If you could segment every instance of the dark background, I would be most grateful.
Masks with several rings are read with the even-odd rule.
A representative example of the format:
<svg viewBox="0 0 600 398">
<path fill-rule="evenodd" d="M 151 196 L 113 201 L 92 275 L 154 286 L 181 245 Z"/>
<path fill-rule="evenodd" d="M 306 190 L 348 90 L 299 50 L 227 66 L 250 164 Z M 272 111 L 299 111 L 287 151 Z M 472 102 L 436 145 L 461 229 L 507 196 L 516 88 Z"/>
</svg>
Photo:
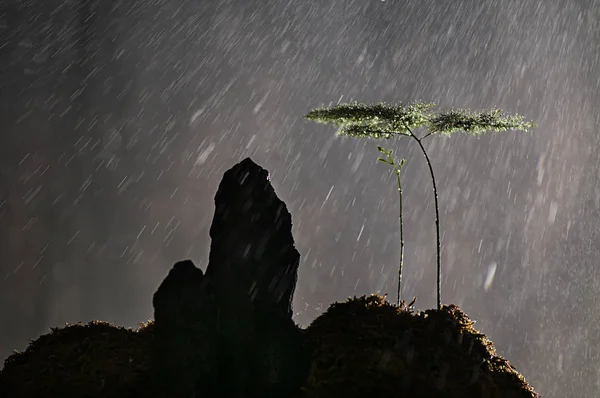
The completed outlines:
<svg viewBox="0 0 600 398">
<path fill-rule="evenodd" d="M 540 125 L 528 133 L 512 132 L 475 137 L 429 137 L 425 142 L 434 164 L 440 192 L 443 241 L 443 302 L 460 304 L 497 346 L 545 397 L 595 397 L 600 390 L 598 236 L 600 213 L 599 149 L 600 63 L 600 1 L 546 0 L 533 1 L 269 0 L 69 0 L 0 0 L 0 359 L 63 323 L 100 319 L 131 327 L 152 317 L 151 296 L 174 262 L 189 257 L 204 270 L 207 262 L 214 195 L 223 172 L 248 155 L 270 171 L 273 185 L 292 213 L 296 243 L 303 258 L 294 302 L 296 321 L 305 326 L 334 300 L 380 291 L 395 300 L 398 255 L 397 200 L 394 175 L 377 159 L 376 142 L 334 138 L 334 128 L 306 122 L 301 117 L 313 107 L 347 101 L 435 101 L 440 107 L 499 108 L 525 115 Z M 435 241 L 429 172 L 413 141 L 386 141 L 385 146 L 409 160 L 404 169 L 406 248 L 404 298 L 416 296 L 418 309 L 435 306 Z"/>
</svg>

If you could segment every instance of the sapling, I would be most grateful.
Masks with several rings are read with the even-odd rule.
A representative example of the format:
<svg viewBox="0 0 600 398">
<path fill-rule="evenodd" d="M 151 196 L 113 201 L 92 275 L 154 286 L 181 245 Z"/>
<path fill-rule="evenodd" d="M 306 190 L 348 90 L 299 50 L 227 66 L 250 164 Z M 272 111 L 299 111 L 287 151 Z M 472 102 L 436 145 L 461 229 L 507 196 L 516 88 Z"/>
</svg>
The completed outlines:
<svg viewBox="0 0 600 398">
<path fill-rule="evenodd" d="M 499 109 L 476 111 L 459 109 L 448 111 L 433 112 L 434 103 L 426 103 L 418 101 L 407 105 L 380 103 L 369 105 L 354 102 L 316 109 L 308 113 L 305 117 L 310 120 L 322 123 L 335 124 L 338 128 L 337 134 L 357 138 L 386 139 L 405 136 L 412 138 L 418 145 L 425 158 L 431 177 L 434 196 L 435 211 L 437 283 L 437 307 L 441 310 L 441 243 L 439 210 L 437 186 L 432 164 L 422 141 L 431 135 L 442 135 L 447 136 L 457 132 L 462 132 L 472 135 L 477 136 L 485 132 L 497 132 L 511 130 L 527 131 L 536 125 L 530 122 L 525 121 L 522 115 L 507 115 Z M 400 288 L 403 257 L 403 240 L 401 236 L 401 256 L 399 274 L 399 292 Z M 420 137 L 413 132 L 418 128 L 424 128 L 427 132 Z M 399 168 L 397 174 L 399 182 Z"/>
<path fill-rule="evenodd" d="M 400 173 L 401 169 L 405 162 L 405 159 L 401 159 L 397 165 L 392 155 L 392 150 L 387 150 L 378 145 L 377 150 L 386 156 L 383 158 L 378 158 L 378 160 L 391 166 L 395 173 L 397 178 L 397 186 L 399 194 L 399 207 L 400 251 L 400 258 L 398 272 L 397 304 L 399 308 L 401 305 L 401 294 L 402 276 L 404 253 L 403 226 L 403 206 L 402 189 Z"/>
</svg>

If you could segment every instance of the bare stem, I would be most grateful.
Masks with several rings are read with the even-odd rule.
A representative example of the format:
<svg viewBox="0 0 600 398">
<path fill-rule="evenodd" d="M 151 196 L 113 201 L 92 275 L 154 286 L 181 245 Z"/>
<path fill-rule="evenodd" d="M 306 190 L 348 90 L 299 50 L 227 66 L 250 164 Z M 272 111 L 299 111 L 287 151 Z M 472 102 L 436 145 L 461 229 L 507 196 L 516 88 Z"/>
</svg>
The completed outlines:
<svg viewBox="0 0 600 398">
<path fill-rule="evenodd" d="M 397 178 L 399 197 L 399 213 L 400 235 L 400 258 L 398 274 L 398 283 L 397 302 L 397 306 L 400 306 L 401 298 L 402 271 L 403 267 L 404 253 L 403 226 L 403 203 L 401 182 L 400 173 L 400 169 L 394 166 L 396 172 Z"/>
<path fill-rule="evenodd" d="M 420 139 L 407 127 L 406 127 L 409 132 L 411 137 L 415 139 L 418 144 L 425 158 L 430 171 L 433 186 L 435 207 L 435 217 L 436 235 L 437 251 L 436 255 L 437 259 L 437 305 L 438 309 L 441 309 L 441 241 L 440 232 L 439 209 L 437 187 L 432 165 L 427 153 Z"/>
</svg>

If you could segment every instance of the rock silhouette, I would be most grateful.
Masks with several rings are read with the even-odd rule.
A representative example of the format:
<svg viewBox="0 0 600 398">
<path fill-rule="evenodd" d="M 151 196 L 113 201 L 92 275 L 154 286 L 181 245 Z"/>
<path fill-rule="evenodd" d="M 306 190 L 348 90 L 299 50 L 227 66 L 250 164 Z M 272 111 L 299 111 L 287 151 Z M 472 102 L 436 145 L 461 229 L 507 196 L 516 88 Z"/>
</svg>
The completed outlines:
<svg viewBox="0 0 600 398">
<path fill-rule="evenodd" d="M 301 332 L 291 319 L 291 302 L 296 283 L 300 255 L 295 248 L 291 230 L 291 216 L 283 202 L 277 197 L 268 177 L 268 172 L 247 158 L 225 173 L 215 198 L 215 214 L 210 231 L 211 243 L 209 262 L 205 275 L 188 260 L 177 263 L 169 273 L 154 296 L 156 332 L 155 345 L 157 380 L 162 380 L 161 388 L 169 393 L 186 395 L 194 389 L 199 396 L 258 397 L 280 397 L 299 389 L 308 371 L 308 355 L 304 353 Z"/>
<path fill-rule="evenodd" d="M 158 392 L 175 396 L 189 396 L 190 391 L 194 391 L 197 382 L 204 381 L 204 389 L 210 392 L 213 385 L 209 380 L 216 380 L 217 342 L 218 331 L 214 313 L 214 304 L 203 284 L 204 277 L 203 272 L 188 260 L 175 264 L 154 295 L 153 299 L 155 323 L 153 353 L 155 375 L 152 379 Z"/>
<path fill-rule="evenodd" d="M 278 311 L 290 317 L 292 313 L 292 298 L 296 283 L 300 256 L 294 245 L 291 217 L 284 202 L 277 197 L 269 179 L 268 172 L 247 157 L 225 173 L 215 198 L 215 215 L 210 229 L 211 245 L 207 276 L 213 285 L 228 285 L 234 280 L 247 290 L 248 297 L 254 302 L 276 307 Z"/>
<path fill-rule="evenodd" d="M 7 358 L 0 374 L 0 398 L 76 397 L 107 398 L 159 397 L 164 398 L 361 398 L 379 396 L 402 398 L 507 397 L 534 398 L 540 397 L 506 359 L 498 356 L 491 341 L 473 328 L 473 323 L 461 309 L 453 305 L 417 313 L 403 303 L 398 307 L 377 296 L 364 296 L 333 304 L 304 330 L 299 329 L 292 320 L 291 302 L 296 283 L 299 260 L 291 232 L 291 217 L 285 205 L 276 195 L 265 170 L 247 158 L 226 172 L 215 197 L 216 210 L 210 232 L 212 242 L 208 265 L 205 274 L 190 260 L 176 262 L 153 296 L 155 319 L 134 331 L 99 321 L 57 328 L 33 341 L 25 351 L 16 353 Z"/>
</svg>

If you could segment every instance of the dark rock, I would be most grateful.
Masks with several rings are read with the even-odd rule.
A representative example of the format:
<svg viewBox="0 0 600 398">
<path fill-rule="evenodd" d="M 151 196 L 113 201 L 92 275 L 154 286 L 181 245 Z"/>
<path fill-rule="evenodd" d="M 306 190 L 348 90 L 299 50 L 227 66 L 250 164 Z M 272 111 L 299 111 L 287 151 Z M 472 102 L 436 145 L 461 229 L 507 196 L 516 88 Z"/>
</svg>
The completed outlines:
<svg viewBox="0 0 600 398">
<path fill-rule="evenodd" d="M 247 294 L 251 300 L 263 303 L 275 304 L 281 311 L 291 317 L 292 313 L 292 298 L 296 283 L 300 255 L 295 248 L 291 230 L 291 216 L 284 202 L 277 197 L 269 179 L 269 175 L 267 171 L 254 163 L 251 159 L 247 158 L 225 173 L 215 198 L 215 213 L 210 231 L 211 247 L 207 276 L 217 284 L 230 284 L 233 278 L 242 286 L 247 287 Z"/>
<path fill-rule="evenodd" d="M 32 342 L 25 351 L 10 355 L 0 373 L 0 398 L 72 397 L 257 398 L 289 398 L 401 396 L 420 397 L 512 397 L 535 398 L 540 397 L 506 359 L 498 356 L 488 338 L 474 329 L 472 321 L 456 305 L 415 313 L 403 303 L 400 308 L 387 303 L 383 297 L 373 296 L 350 299 L 344 303 L 334 303 L 303 332 L 291 320 L 291 300 L 295 285 L 299 257 L 291 235 L 291 217 L 269 183 L 266 171 L 247 159 L 226 173 L 216 198 L 216 211 L 211 231 L 212 242 L 210 259 L 206 275 L 189 260 L 176 263 L 154 295 L 155 320 L 134 331 L 99 322 L 58 328 Z"/>
<path fill-rule="evenodd" d="M 268 172 L 249 159 L 245 159 L 225 173 L 215 198 L 216 209 L 210 232 L 212 241 L 208 267 L 205 275 L 188 260 L 176 264 L 154 295 L 156 331 L 155 350 L 158 388 L 175 396 L 185 396 L 195 389 L 196 396 L 255 397 L 286 397 L 298 391 L 308 372 L 309 358 L 303 348 L 301 330 L 293 323 L 291 304 L 297 278 L 299 254 L 295 248 L 291 230 L 291 217 L 285 205 L 276 195 L 268 179 Z"/>
<path fill-rule="evenodd" d="M 189 324 L 195 318 L 200 310 L 201 302 L 201 284 L 204 277 L 203 272 L 194 265 L 192 261 L 188 260 L 184 260 L 175 264 L 161 284 L 153 297 L 153 304 L 155 311 L 155 320 L 157 325 L 174 328 Z"/>
<path fill-rule="evenodd" d="M 214 343 L 217 326 L 214 317 L 214 305 L 208 292 L 202 283 L 204 279 L 203 272 L 188 259 L 175 264 L 154 295 L 153 299 L 155 322 L 155 334 L 153 355 L 156 373 L 153 381 L 157 390 L 173 396 L 184 396 L 194 389 L 198 380 L 216 380 L 217 348 Z M 205 381 L 205 390 L 217 388 Z"/>
</svg>

